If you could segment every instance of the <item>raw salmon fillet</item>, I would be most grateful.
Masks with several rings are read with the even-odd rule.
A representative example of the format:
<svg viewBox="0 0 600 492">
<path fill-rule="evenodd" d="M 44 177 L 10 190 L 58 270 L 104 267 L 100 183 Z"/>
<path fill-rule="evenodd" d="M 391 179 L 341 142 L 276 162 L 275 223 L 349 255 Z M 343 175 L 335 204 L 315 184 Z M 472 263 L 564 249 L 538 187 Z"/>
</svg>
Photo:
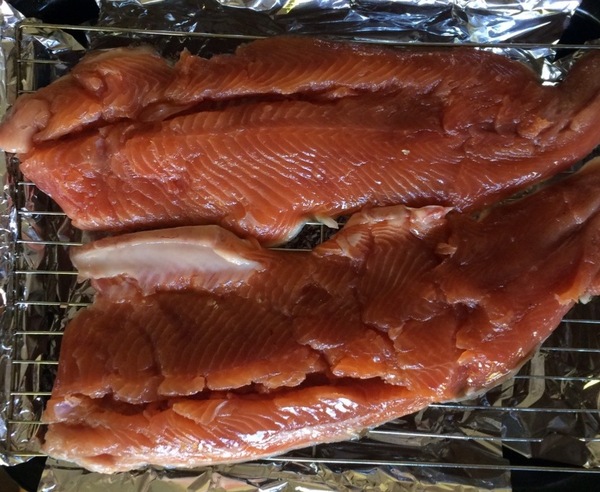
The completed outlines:
<svg viewBox="0 0 600 492">
<path fill-rule="evenodd" d="M 9 152 L 21 153 L 30 151 L 37 143 L 62 137 L 92 126 L 97 126 L 124 119 L 133 120 L 140 116 L 142 110 L 164 98 L 164 92 L 174 77 L 174 69 L 166 60 L 148 47 L 120 48 L 88 54 L 66 75 L 36 92 L 19 97 L 5 121 L 0 126 L 0 148 Z"/>
<path fill-rule="evenodd" d="M 353 216 L 336 236 L 309 252 L 271 251 L 213 225 L 137 233 L 96 241 L 73 251 L 72 258 L 82 278 L 91 278 L 97 292 L 95 302 L 72 320 L 64 334 L 57 379 L 43 418 L 49 425 L 43 451 L 96 471 L 111 472 L 155 464 L 166 466 L 195 466 L 248 460 L 273 455 L 306 445 L 357 437 L 363 430 L 437 402 L 460 399 L 487 389 L 513 374 L 556 327 L 575 302 L 598 294 L 600 287 L 600 158 L 567 178 L 516 201 L 495 206 L 475 216 L 435 205 L 418 209 L 399 206 L 365 210 Z"/>
<path fill-rule="evenodd" d="M 61 141 L 41 144 L 22 157 L 22 172 L 61 206 L 80 229 L 118 231 L 173 226 L 216 223 L 244 237 L 253 236 L 266 245 L 275 245 L 292 238 L 307 221 L 316 220 L 332 225 L 334 217 L 355 212 L 366 206 L 386 206 L 400 203 L 415 207 L 433 204 L 468 210 L 488 204 L 562 170 L 589 153 L 600 141 L 600 50 L 583 57 L 560 86 L 542 86 L 531 71 L 520 64 L 497 55 L 461 48 L 449 51 L 397 51 L 341 45 L 333 52 L 360 57 L 364 64 L 384 57 L 386 62 L 368 76 L 358 93 L 334 99 L 257 100 L 253 98 L 224 101 L 209 111 L 197 111 L 153 123 L 125 123 L 107 126 Z M 392 90 L 371 79 L 397 80 Z M 234 69 L 239 55 L 230 55 L 221 60 L 232 60 Z M 395 76 L 389 74 L 396 64 L 402 69 Z"/>
</svg>

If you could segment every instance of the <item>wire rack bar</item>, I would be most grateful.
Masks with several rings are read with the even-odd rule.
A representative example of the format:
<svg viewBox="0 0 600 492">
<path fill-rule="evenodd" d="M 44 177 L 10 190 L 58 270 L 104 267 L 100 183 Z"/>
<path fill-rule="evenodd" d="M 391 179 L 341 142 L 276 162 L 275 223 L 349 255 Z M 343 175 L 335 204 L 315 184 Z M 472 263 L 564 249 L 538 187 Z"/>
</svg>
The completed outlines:
<svg viewBox="0 0 600 492">
<path fill-rule="evenodd" d="M 21 210 L 16 213 L 20 216 L 51 216 L 64 217 L 67 215 L 63 212 L 53 211 L 45 211 L 41 210 L 29 211 Z"/>
<path fill-rule="evenodd" d="M 26 331 L 20 330 L 15 332 L 15 335 L 20 336 L 63 336 L 63 332 L 62 331 L 36 330 Z"/>
<path fill-rule="evenodd" d="M 59 241 L 40 240 L 24 239 L 18 239 L 17 242 L 18 244 L 29 245 L 33 245 L 56 246 L 67 247 L 74 246 L 81 246 L 82 244 L 81 242 Z"/>
<path fill-rule="evenodd" d="M 535 374 L 531 375 L 517 375 L 513 376 L 513 379 L 518 380 L 541 380 L 564 381 L 583 381 L 591 383 L 600 383 L 600 377 L 597 379 L 588 377 L 568 376 L 546 375 L 538 375 Z"/>
<path fill-rule="evenodd" d="M 62 308 L 77 307 L 85 307 L 90 305 L 92 303 L 86 302 L 79 302 L 57 301 L 17 301 L 16 304 L 20 306 L 54 306 Z"/>
<path fill-rule="evenodd" d="M 79 273 L 73 270 L 16 270 L 14 273 L 17 275 L 66 275 L 75 276 Z"/>
<path fill-rule="evenodd" d="M 572 323 L 587 324 L 596 325 L 600 324 L 600 320 L 592 319 L 582 319 L 570 318 L 567 318 L 563 319 L 564 324 L 565 323 Z"/>
<path fill-rule="evenodd" d="M 29 366 L 57 366 L 59 361 L 52 359 L 13 359 L 10 363 L 14 365 Z"/>
<path fill-rule="evenodd" d="M 600 348 L 596 348 L 574 347 L 556 347 L 550 346 L 546 347 L 544 346 L 540 348 L 540 352 L 558 352 L 589 353 L 600 353 Z"/>
<path fill-rule="evenodd" d="M 444 404 L 433 404 L 429 405 L 429 408 L 437 408 L 445 410 L 458 411 L 480 411 L 503 412 L 515 412 L 534 413 L 538 412 L 564 414 L 586 414 L 591 413 L 600 414 L 600 409 L 580 408 L 561 408 L 543 407 L 495 406 L 489 406 L 479 405 L 443 403 Z"/>
<path fill-rule="evenodd" d="M 167 31 L 168 30 L 147 29 L 140 31 L 139 29 L 113 26 L 79 26 L 64 24 L 44 24 L 43 28 L 51 30 L 55 29 L 75 31 L 129 34 L 151 36 L 159 36 L 189 38 L 224 39 L 239 40 L 250 40 L 261 39 L 266 36 L 231 34 L 218 34 L 202 32 Z M 548 46 L 547 43 L 528 43 L 524 42 L 518 43 L 513 42 L 483 43 L 461 43 L 461 46 L 480 48 L 507 48 L 534 49 Z M 397 46 L 404 46 L 408 43 L 385 39 L 372 40 L 351 38 L 355 42 L 370 44 L 385 44 Z M 561 49 L 570 50 L 591 50 L 596 48 L 587 44 L 572 43 L 559 45 Z M 418 46 L 427 47 L 437 47 L 454 48 L 457 44 L 450 42 L 420 42 Z M 20 25 L 21 31 L 34 30 L 41 30 L 39 25 L 25 21 Z"/>
<path fill-rule="evenodd" d="M 302 457 L 294 456 L 292 457 L 276 457 L 268 458 L 262 461 L 276 462 L 317 463 L 331 465 L 342 465 L 365 466 L 371 467 L 375 466 L 398 467 L 422 467 L 445 468 L 475 469 L 484 470 L 523 471 L 531 472 L 550 471 L 560 473 L 597 473 L 597 471 L 585 468 L 567 467 L 524 466 L 499 464 L 495 463 L 491 464 L 480 464 L 468 462 L 462 463 L 449 463 L 422 461 L 396 460 L 345 459 L 309 457 Z"/>
<path fill-rule="evenodd" d="M 6 420 L 11 424 L 26 425 L 44 425 L 44 423 L 40 420 L 27 420 L 11 419 Z"/>
<path fill-rule="evenodd" d="M 47 396 L 51 396 L 51 392 L 35 391 L 11 391 L 10 394 L 12 396 L 29 396 L 34 397 Z"/>
<path fill-rule="evenodd" d="M 386 430 L 376 429 L 368 432 L 368 436 L 405 437 L 440 439 L 456 440 L 477 441 L 505 442 L 518 443 L 541 443 L 545 438 L 508 436 L 489 436 L 467 435 L 459 435 L 445 434 L 441 437 L 440 434 L 415 431 L 395 430 Z M 590 438 L 582 437 L 578 437 L 577 440 L 588 442 L 600 442 L 600 437 Z"/>
<path fill-rule="evenodd" d="M 77 276 L 77 272 L 73 270 L 16 270 L 14 275 L 64 275 Z"/>
</svg>

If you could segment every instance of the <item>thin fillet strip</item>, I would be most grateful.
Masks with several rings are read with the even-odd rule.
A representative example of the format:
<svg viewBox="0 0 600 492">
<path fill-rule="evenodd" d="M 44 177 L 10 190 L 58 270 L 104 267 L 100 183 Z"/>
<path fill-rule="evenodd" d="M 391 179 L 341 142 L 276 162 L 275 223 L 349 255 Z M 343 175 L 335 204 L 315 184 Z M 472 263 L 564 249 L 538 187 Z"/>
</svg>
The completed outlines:
<svg viewBox="0 0 600 492">
<path fill-rule="evenodd" d="M 153 50 L 147 47 L 119 48 L 87 54 L 70 72 L 53 83 L 33 93 L 20 96 L 0 127 L 0 148 L 5 151 L 20 153 L 30 151 L 37 143 L 62 137 L 79 131 L 83 128 L 100 125 L 124 119 L 135 120 L 146 107 L 164 98 L 164 92 L 175 74 L 173 67 Z"/>
<path fill-rule="evenodd" d="M 194 56 L 184 51 L 175 67 L 176 76 L 166 91 L 167 99 L 174 103 L 186 104 L 208 100 L 270 95 L 309 95 L 332 99 L 368 92 L 386 92 L 405 89 L 414 94 L 423 95 L 432 92 L 449 92 L 455 89 L 454 83 L 462 85 L 465 91 L 476 90 L 486 84 L 498 85 L 499 78 L 516 79 L 525 82 L 537 82 L 537 77 L 532 70 L 524 65 L 486 51 L 456 48 L 448 49 L 444 48 L 410 49 L 357 43 L 333 41 L 305 36 L 276 36 L 241 45 L 234 54 L 221 54 L 208 59 Z"/>
<path fill-rule="evenodd" d="M 219 109 L 180 116 L 160 123 L 111 126 L 54 144 L 41 145 L 22 159 L 22 172 L 58 202 L 79 229 L 116 231 L 195 224 L 216 223 L 242 236 L 252 236 L 268 246 L 287 241 L 310 219 L 330 223 L 332 217 L 357 211 L 365 205 L 385 206 L 401 203 L 413 206 L 436 204 L 467 210 L 488 204 L 562 170 L 589 153 L 600 141 L 600 50 L 581 59 L 560 87 L 541 86 L 526 70 L 509 70 L 511 63 L 483 85 L 465 84 L 463 70 L 448 71 L 443 57 L 429 59 L 441 78 L 423 94 L 416 95 L 407 88 L 391 94 L 368 94 L 331 101 L 278 101 L 223 104 Z"/>
<path fill-rule="evenodd" d="M 555 328 L 576 300 L 597 295 L 600 287 L 600 158 L 570 177 L 516 201 L 494 207 L 476 218 L 437 207 L 411 209 L 401 206 L 365 211 L 352 217 L 340 233 L 308 254 L 267 250 L 212 226 L 139 233 L 94 242 L 75 251 L 72 257 L 82 276 L 92 276 L 99 292 L 94 305 L 77 315 L 65 332 L 58 377 L 43 419 L 50 423 L 43 450 L 97 471 L 111 472 L 156 463 L 172 467 L 249 460 L 311 444 L 339 440 L 435 401 L 457 400 L 489 388 L 515 372 Z M 170 254 L 159 263 L 166 274 L 156 276 L 154 262 L 161 248 Z M 282 325 L 264 323 L 264 313 L 288 318 Z M 301 348 L 318 357 L 312 367 L 297 355 Z M 205 308 L 217 314 L 207 323 Z M 211 387 L 211 376 L 219 381 L 218 389 Z M 161 395 L 161 383 L 170 390 Z M 219 310 L 231 311 L 219 318 Z M 253 374 L 249 385 L 247 370 Z"/>
</svg>

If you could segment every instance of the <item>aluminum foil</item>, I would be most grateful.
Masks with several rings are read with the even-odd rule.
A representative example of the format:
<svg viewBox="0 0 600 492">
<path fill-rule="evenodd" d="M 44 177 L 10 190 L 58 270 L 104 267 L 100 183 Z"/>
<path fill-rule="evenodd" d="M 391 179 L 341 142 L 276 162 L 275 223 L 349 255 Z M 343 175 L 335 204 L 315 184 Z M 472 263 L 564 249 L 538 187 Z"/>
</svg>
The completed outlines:
<svg viewBox="0 0 600 492">
<path fill-rule="evenodd" d="M 149 28 L 226 33 L 261 34 L 279 32 L 363 36 L 392 39 L 398 41 L 494 42 L 506 41 L 519 42 L 552 43 L 559 39 L 575 9 L 579 6 L 582 0 L 517 0 L 509 2 L 504 0 L 153 0 L 98 0 L 101 8 L 99 21 L 104 25 L 118 25 L 139 28 Z"/>
<path fill-rule="evenodd" d="M 0 357 L 0 372 L 3 384 L 2 398 L 0 402 L 0 462 L 9 465 L 17 464 L 27 459 L 27 454 L 37 452 L 39 448 L 37 434 L 41 427 L 37 424 L 44 404 L 44 398 L 34 394 L 51 390 L 53 378 L 45 369 L 54 367 L 39 362 L 57 356 L 56 342 L 45 336 L 37 337 L 17 335 L 21 330 L 59 330 L 63 313 L 53 313 L 41 307 L 24 308 L 18 301 L 35 302 L 53 295 L 55 289 L 61 289 L 50 276 L 20 275 L 19 271 L 30 271 L 56 269 L 61 264 L 57 254 L 40 242 L 48 240 L 56 228 L 65 229 L 56 219 L 50 223 L 32 211 L 56 209 L 50 200 L 31 186 L 21 182 L 15 157 L 8 155 L 2 158 L 3 193 L 0 202 Z M 2 0 L 0 9 L 3 18 L 0 62 L 2 66 L 2 91 L 0 95 L 0 108 L 3 114 L 16 97 L 17 87 L 23 90 L 34 90 L 63 74 L 82 52 L 83 47 L 67 34 L 39 30 L 33 35 L 24 37 L 18 50 L 16 44 L 16 25 L 25 18 Z M 34 65 L 24 62 L 17 68 L 16 62 L 18 57 L 52 61 L 34 69 Z"/>
<path fill-rule="evenodd" d="M 185 471 L 152 469 L 108 476 L 91 473 L 49 459 L 39 490 L 199 490 L 255 490 L 274 491 L 303 490 L 509 490 L 511 479 L 511 460 L 541 459 L 559 466 L 600 467 L 600 341 L 594 326 L 584 320 L 600 320 L 600 301 L 576 307 L 568 319 L 515 378 L 472 401 L 434 406 L 366 433 L 361 441 L 319 446 L 262 462 Z M 577 1 L 408 1 L 257 1 L 249 2 L 192 0 L 164 1 L 123 0 L 103 3 L 99 25 L 243 34 L 262 36 L 283 32 L 324 33 L 358 38 L 391 36 L 398 41 L 530 41 L 540 44 L 539 50 L 502 49 L 506 53 L 532 65 L 549 83 L 561 77 L 568 68 L 568 57 L 554 63 L 554 52 L 548 44 L 556 42 Z M 87 240 L 73 228 L 51 201 L 33 187 L 19 180 L 15 162 L 8 160 L 8 172 L 3 170 L 4 192 L 2 204 L 0 291 L 2 298 L 0 364 L 5 396 L 0 403 L 0 448 L 4 445 L 3 461 L 14 465 L 38 451 L 44 428 L 37 423 L 55 375 L 61 332 L 67 320 L 94 295 L 88 285 L 77 285 L 68 260 L 68 245 Z M 153 43 L 168 55 L 179 51 L 184 44 L 205 55 L 233 49 L 240 41 L 205 38 L 187 39 L 144 33 L 87 32 L 76 39 L 60 30 L 39 27 L 23 31 L 20 58 L 49 62 L 20 64 L 23 90 L 35 90 L 66 72 L 88 46 L 101 47 L 130 43 L 132 39 Z M 308 226 L 290 247 L 307 249 L 333 232 L 318 226 Z M 4 87 L 15 87 L 14 72 L 3 79 Z M 16 335 L 26 331 L 45 335 Z M 8 25 L 3 40 L 11 39 Z M 50 272 L 32 275 L 19 272 Z"/>
<path fill-rule="evenodd" d="M 11 386 L 11 359 L 13 352 L 13 341 L 10 328 L 12 315 L 11 309 L 7 307 L 7 300 L 12 294 L 11 272 L 13 268 L 15 255 L 14 247 L 16 238 L 15 218 L 16 218 L 13 195 L 14 183 L 14 174 L 8 171 L 10 164 L 5 155 L 0 155 L 0 170 L 2 178 L 3 191 L 0 202 L 0 324 L 2 328 L 0 332 L 0 376 L 2 380 L 2 395 L 9 395 Z M 15 59 L 15 25 L 23 18 L 21 14 L 4 1 L 0 0 L 0 27 L 2 36 L 0 42 L 0 117 L 4 115 L 10 103 L 14 100 L 16 83 L 14 67 Z M 8 396 L 0 400 L 0 442 L 6 442 L 8 433 L 7 424 L 11 410 Z M 6 457 L 0 455 L 0 462 L 7 463 Z"/>
<path fill-rule="evenodd" d="M 189 472 L 173 473 L 157 470 L 107 476 L 84 472 L 53 460 L 42 478 L 39 490 L 45 492 L 56 491 L 56 483 L 68 485 L 57 489 L 63 491 L 72 490 L 128 492 L 173 492 L 218 490 L 223 491 L 250 492 L 258 491 L 271 492 L 372 491 L 422 491 L 424 483 L 406 470 L 391 466 L 347 469 L 337 469 L 319 464 L 288 463 L 284 464 L 266 463 L 254 463 L 210 468 Z M 456 484 L 443 482 L 445 477 L 437 477 L 442 479 L 427 483 L 427 490 L 433 492 L 444 492 L 456 490 Z M 461 492 L 475 492 L 482 489 L 476 485 L 464 484 L 460 488 Z M 509 488 L 497 488 L 496 490 L 509 490 Z"/>
</svg>

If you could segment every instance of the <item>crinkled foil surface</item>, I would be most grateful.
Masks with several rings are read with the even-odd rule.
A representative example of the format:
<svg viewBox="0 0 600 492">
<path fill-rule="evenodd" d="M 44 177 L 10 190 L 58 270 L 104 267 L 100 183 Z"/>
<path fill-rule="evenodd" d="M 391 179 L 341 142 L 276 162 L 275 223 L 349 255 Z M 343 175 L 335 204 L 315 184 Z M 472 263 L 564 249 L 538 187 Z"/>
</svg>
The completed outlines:
<svg viewBox="0 0 600 492">
<path fill-rule="evenodd" d="M 13 352 L 13 345 L 11 319 L 11 313 L 7 306 L 12 293 L 11 273 L 15 259 L 16 225 L 16 211 L 14 205 L 14 182 L 15 176 L 9 171 L 10 165 L 8 158 L 0 150 L 0 171 L 2 175 L 3 192 L 0 198 L 0 297 L 1 301 L 0 312 L 0 374 L 2 382 L 2 401 L 0 401 L 0 439 L 6 442 L 8 431 L 6 422 L 9 417 L 9 395 L 11 388 L 11 359 Z M 16 93 L 16 79 L 14 70 L 15 62 L 15 26 L 22 18 L 21 14 L 2 0 L 0 0 L 0 27 L 1 31 L 0 46 L 0 115 L 4 115 L 10 103 L 14 100 Z"/>
<path fill-rule="evenodd" d="M 557 41 L 573 12 L 582 0 L 318 0 L 105 0 L 100 2 L 102 23 L 123 26 L 123 13 L 127 14 L 127 26 L 135 27 L 228 33 L 259 34 L 282 32 L 293 32 L 307 34 L 345 34 L 381 38 L 391 38 L 397 41 L 454 41 L 497 42 L 502 41 L 546 43 Z"/>
<path fill-rule="evenodd" d="M 137 491 L 224 490 L 249 491 L 320 491 L 325 490 L 432 491 L 510 490 L 514 458 L 539 460 L 545 466 L 593 468 L 600 466 L 600 341 L 595 320 L 600 320 L 600 300 L 576 306 L 559 328 L 513 379 L 471 401 L 435 406 L 370 431 L 361 440 L 313 447 L 261 462 L 184 471 L 151 469 L 111 476 L 92 473 L 48 459 L 39 490 Z M 0 108 L 3 112 L 15 96 L 18 78 L 21 91 L 36 90 L 63 74 L 89 49 L 142 41 L 152 43 L 170 57 L 185 47 L 205 55 L 232 50 L 241 40 L 216 37 L 185 37 L 143 32 L 148 29 L 262 36 L 287 32 L 321 34 L 391 42 L 526 42 L 540 45 L 529 49 L 512 47 L 497 49 L 532 66 L 549 82 L 559 79 L 569 67 L 569 56 L 557 61 L 554 47 L 579 2 L 571 0 L 457 1 L 427 0 L 176 0 L 166 1 L 121 0 L 100 2 L 99 26 L 108 30 L 67 31 L 34 23 L 22 31 L 18 68 L 15 47 L 15 25 L 22 17 L 1 0 L 2 23 Z M 94 296 L 88 285 L 77 285 L 68 257 L 68 247 L 86 240 L 62 215 L 54 203 L 19 176 L 16 161 L 8 155 L 2 171 L 4 191 L 0 204 L 0 296 L 0 373 L 4 384 L 0 404 L 0 457 L 5 464 L 18 464 L 37 452 L 44 428 L 38 422 L 55 376 L 61 332 L 66 322 Z M 331 233 L 319 226 L 308 226 L 289 247 L 309 248 Z M 138 31 L 117 32 L 119 26 Z"/>
</svg>

